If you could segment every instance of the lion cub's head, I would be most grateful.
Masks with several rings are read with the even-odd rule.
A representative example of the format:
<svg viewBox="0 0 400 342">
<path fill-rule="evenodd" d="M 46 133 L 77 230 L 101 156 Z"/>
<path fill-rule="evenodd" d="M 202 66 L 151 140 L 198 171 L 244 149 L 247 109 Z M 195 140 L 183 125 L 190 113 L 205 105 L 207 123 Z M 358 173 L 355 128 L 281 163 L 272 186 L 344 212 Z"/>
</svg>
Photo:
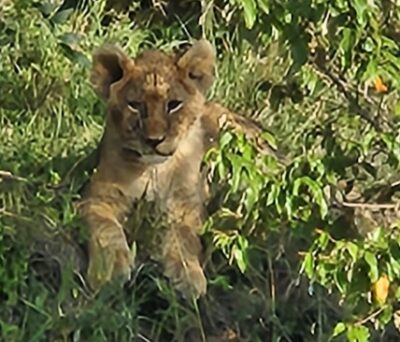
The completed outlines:
<svg viewBox="0 0 400 342">
<path fill-rule="evenodd" d="M 204 95 L 211 85 L 213 80 L 215 63 L 215 51 L 209 42 L 205 40 L 199 40 L 182 55 L 170 55 L 158 50 L 147 50 L 135 58 L 130 58 L 117 47 L 107 45 L 96 50 L 93 56 L 93 66 L 91 80 L 98 94 L 107 101 L 108 110 L 107 125 L 106 130 L 116 144 L 121 147 L 121 152 L 125 153 L 137 160 L 150 163 L 164 160 L 173 154 L 177 148 L 179 142 L 185 135 L 201 113 L 205 100 Z"/>
</svg>

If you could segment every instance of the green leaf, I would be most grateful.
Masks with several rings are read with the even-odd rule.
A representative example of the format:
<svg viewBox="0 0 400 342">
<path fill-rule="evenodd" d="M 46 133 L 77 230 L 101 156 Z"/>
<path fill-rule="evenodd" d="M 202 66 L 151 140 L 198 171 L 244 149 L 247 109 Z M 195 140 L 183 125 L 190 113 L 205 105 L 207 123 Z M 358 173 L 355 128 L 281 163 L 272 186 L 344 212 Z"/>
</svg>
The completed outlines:
<svg viewBox="0 0 400 342">
<path fill-rule="evenodd" d="M 308 56 L 308 45 L 306 39 L 303 37 L 298 37 L 298 39 L 297 39 L 291 43 L 291 52 L 293 60 L 297 65 L 301 66 L 307 62 Z"/>
<path fill-rule="evenodd" d="M 334 273 L 333 275 L 335 284 L 339 291 L 343 294 L 346 292 L 348 285 L 347 272 L 346 272 L 339 268 L 336 268 Z"/>
<path fill-rule="evenodd" d="M 262 11 L 266 14 L 269 14 L 269 0 L 258 0 L 258 5 Z"/>
<path fill-rule="evenodd" d="M 261 134 L 261 138 L 267 142 L 273 149 L 277 149 L 277 143 L 275 137 L 269 132 L 266 131 Z"/>
<path fill-rule="evenodd" d="M 310 178 L 306 176 L 304 176 L 299 178 L 294 181 L 293 190 L 293 195 L 298 196 L 299 194 L 299 190 L 301 185 L 303 185 L 307 186 L 313 197 L 313 198 L 320 208 L 320 213 L 322 218 L 323 218 L 327 215 L 328 211 L 328 207 L 324 196 L 323 191 L 318 183 Z"/>
<path fill-rule="evenodd" d="M 377 227 L 370 235 L 371 240 L 375 242 L 382 243 L 384 243 L 386 246 L 387 240 L 385 236 L 384 231 L 381 227 Z"/>
<path fill-rule="evenodd" d="M 233 154 L 229 156 L 229 157 L 232 164 L 232 176 L 231 191 L 235 194 L 238 190 L 241 182 L 242 168 L 242 164 L 240 159 L 241 158 Z"/>
<path fill-rule="evenodd" d="M 246 190 L 246 194 L 244 203 L 246 208 L 246 210 L 249 214 L 250 213 L 254 206 L 254 205 L 258 199 L 259 195 L 259 189 L 257 185 L 258 184 L 251 183 L 251 184 Z"/>
<path fill-rule="evenodd" d="M 241 0 L 241 4 L 243 8 L 243 10 L 245 22 L 247 29 L 251 29 L 253 26 L 255 22 L 257 14 L 256 8 L 256 4 L 255 0 Z"/>
<path fill-rule="evenodd" d="M 350 66 L 352 59 L 352 55 L 355 43 L 356 43 L 356 37 L 354 32 L 353 29 L 348 28 L 344 28 L 343 31 L 343 36 L 339 46 L 339 48 L 342 52 L 343 55 L 342 60 L 342 64 L 344 68 L 348 68 Z"/>
<path fill-rule="evenodd" d="M 246 271 L 247 267 L 246 248 L 244 248 L 235 244 L 232 248 L 232 254 L 238 266 L 240 271 L 243 273 Z"/>
<path fill-rule="evenodd" d="M 69 32 L 62 34 L 59 38 L 59 39 L 62 43 L 71 47 L 72 47 L 78 44 L 82 37 L 81 35 L 73 32 Z"/>
<path fill-rule="evenodd" d="M 267 201 L 266 205 L 268 206 L 275 202 L 278 197 L 280 192 L 280 188 L 279 185 L 274 183 L 275 184 L 272 184 L 271 188 L 268 194 Z"/>
<path fill-rule="evenodd" d="M 393 272 L 396 276 L 396 277 L 400 277 L 400 262 L 391 256 L 390 257 L 390 262 L 391 268 Z"/>
<path fill-rule="evenodd" d="M 233 134 L 231 132 L 227 131 L 221 136 L 219 143 L 220 147 L 220 149 L 222 149 L 228 145 L 229 144 L 230 144 L 233 139 Z"/>
<path fill-rule="evenodd" d="M 286 213 L 288 218 L 291 219 L 293 214 L 292 203 L 292 198 L 288 196 L 287 196 L 285 200 L 284 207 L 286 211 Z"/>
<path fill-rule="evenodd" d="M 73 8 L 69 8 L 58 12 L 51 18 L 51 21 L 56 24 L 61 24 L 66 23 L 66 22 L 70 17 L 72 14 L 74 10 Z"/>
<path fill-rule="evenodd" d="M 357 14 L 357 19 L 358 23 L 362 26 L 364 26 L 366 23 L 367 16 L 366 15 L 368 7 L 368 5 L 367 0 L 353 0 L 352 3 Z"/>
<path fill-rule="evenodd" d="M 379 322 L 384 326 L 388 324 L 392 320 L 393 316 L 393 307 L 390 305 L 386 305 L 388 306 L 385 306 L 383 311 L 378 317 Z"/>
<path fill-rule="evenodd" d="M 222 179 L 224 178 L 225 174 L 225 168 L 222 156 L 219 154 L 216 159 L 217 173 L 219 178 Z"/>
<path fill-rule="evenodd" d="M 321 250 L 325 250 L 328 245 L 329 241 L 329 238 L 328 233 L 324 232 L 322 232 L 318 240 L 319 244 L 319 248 L 320 246 Z"/>
<path fill-rule="evenodd" d="M 59 43 L 62 48 L 66 56 L 70 61 L 79 65 L 85 68 L 86 68 L 90 67 L 91 63 L 90 61 L 85 54 L 79 51 L 75 50 L 68 45 L 67 45 L 63 43 Z"/>
<path fill-rule="evenodd" d="M 56 3 L 44 2 L 45 3 L 40 3 L 34 4 L 35 8 L 37 6 L 40 11 L 43 15 L 45 17 L 46 17 L 50 16 L 52 12 L 53 12 L 57 9 L 58 5 Z"/>
<path fill-rule="evenodd" d="M 338 322 L 340 323 L 337 323 L 333 331 L 332 336 L 333 337 L 337 336 L 342 333 L 346 330 L 346 325 L 342 322 Z"/>
<path fill-rule="evenodd" d="M 218 286 L 226 290 L 232 289 L 234 287 L 229 283 L 229 279 L 227 276 L 219 275 L 220 276 L 216 276 L 214 279 L 210 279 L 209 282 L 210 284 Z"/>
<path fill-rule="evenodd" d="M 366 251 L 364 257 L 365 260 L 369 266 L 370 269 L 368 274 L 371 281 L 373 283 L 377 281 L 379 277 L 378 266 L 378 264 L 376 256 L 372 253 L 368 251 Z"/>
<path fill-rule="evenodd" d="M 312 278 L 314 274 L 314 266 L 315 266 L 314 262 L 314 258 L 311 252 L 308 252 L 305 256 L 302 266 L 302 268 L 305 272 L 308 277 L 308 278 Z"/>
<path fill-rule="evenodd" d="M 369 340 L 370 334 L 368 328 L 364 326 L 360 325 L 349 325 L 347 329 L 347 337 L 349 342 L 366 342 Z"/>
<path fill-rule="evenodd" d="M 351 242 L 348 242 L 346 245 L 348 251 L 351 257 L 353 262 L 357 261 L 358 247 L 355 243 Z"/>
</svg>

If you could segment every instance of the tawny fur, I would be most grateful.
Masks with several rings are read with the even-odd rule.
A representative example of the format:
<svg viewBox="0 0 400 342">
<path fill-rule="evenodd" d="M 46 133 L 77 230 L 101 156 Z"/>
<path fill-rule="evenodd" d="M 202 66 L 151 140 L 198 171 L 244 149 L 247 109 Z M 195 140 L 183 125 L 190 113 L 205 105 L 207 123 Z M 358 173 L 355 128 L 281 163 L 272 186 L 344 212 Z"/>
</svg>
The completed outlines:
<svg viewBox="0 0 400 342">
<path fill-rule="evenodd" d="M 206 196 L 205 180 L 200 170 L 204 155 L 217 138 L 223 117 L 235 123 L 235 116 L 222 106 L 205 102 L 205 93 L 212 84 L 215 65 L 215 52 L 209 42 L 200 40 L 181 56 L 168 55 L 158 50 L 145 51 L 133 60 L 114 46 L 103 46 L 94 53 L 91 80 L 98 94 L 107 101 L 106 127 L 100 148 L 100 161 L 80 204 L 80 212 L 87 222 L 90 230 L 88 281 L 92 288 L 96 289 L 116 277 L 129 278 L 134 261 L 127 242 L 124 223 L 135 201 L 143 198 L 156 203 L 157 209 L 165 214 L 167 226 L 157 259 L 163 264 L 165 274 L 184 296 L 197 298 L 206 293 L 207 282 L 200 263 L 201 245 L 198 235 L 202 229 Z"/>
</svg>

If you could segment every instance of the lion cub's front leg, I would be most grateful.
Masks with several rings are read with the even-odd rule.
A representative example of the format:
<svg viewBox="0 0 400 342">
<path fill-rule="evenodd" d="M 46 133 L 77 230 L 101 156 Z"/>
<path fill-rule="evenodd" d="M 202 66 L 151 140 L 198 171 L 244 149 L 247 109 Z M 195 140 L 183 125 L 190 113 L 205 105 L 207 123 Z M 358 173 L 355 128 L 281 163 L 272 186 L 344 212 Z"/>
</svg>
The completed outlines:
<svg viewBox="0 0 400 342">
<path fill-rule="evenodd" d="M 207 281 L 200 263 L 201 249 L 201 244 L 198 234 L 202 227 L 202 221 L 203 204 L 198 201 L 199 199 L 198 192 L 193 196 L 188 196 L 187 201 L 181 200 L 177 201 L 173 199 L 169 204 L 169 226 L 163 238 L 162 256 L 161 260 L 164 267 L 164 273 L 171 281 L 177 290 L 183 294 L 186 298 L 198 298 L 206 293 Z"/>
<path fill-rule="evenodd" d="M 121 193 L 111 184 L 103 183 L 97 185 L 96 191 L 90 191 L 85 200 L 81 202 L 80 207 L 81 214 L 89 226 L 89 264 L 87 274 L 87 279 L 91 288 L 97 290 L 104 284 L 112 279 L 120 277 L 124 280 L 129 279 L 134 260 L 126 240 L 125 234 L 123 229 L 122 222 L 124 215 L 128 210 L 128 206 Z"/>
</svg>

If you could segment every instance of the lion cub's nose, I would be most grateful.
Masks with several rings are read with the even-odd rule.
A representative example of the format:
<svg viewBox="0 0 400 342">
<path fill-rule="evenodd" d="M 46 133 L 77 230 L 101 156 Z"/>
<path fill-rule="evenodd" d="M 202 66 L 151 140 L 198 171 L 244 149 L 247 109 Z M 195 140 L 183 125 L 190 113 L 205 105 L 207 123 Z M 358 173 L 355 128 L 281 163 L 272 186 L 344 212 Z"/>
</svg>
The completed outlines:
<svg viewBox="0 0 400 342">
<path fill-rule="evenodd" d="M 154 148 L 163 141 L 164 141 L 165 137 L 166 136 L 159 136 L 161 137 L 153 138 L 146 138 L 145 140 L 146 144 L 147 144 L 152 147 Z"/>
</svg>

